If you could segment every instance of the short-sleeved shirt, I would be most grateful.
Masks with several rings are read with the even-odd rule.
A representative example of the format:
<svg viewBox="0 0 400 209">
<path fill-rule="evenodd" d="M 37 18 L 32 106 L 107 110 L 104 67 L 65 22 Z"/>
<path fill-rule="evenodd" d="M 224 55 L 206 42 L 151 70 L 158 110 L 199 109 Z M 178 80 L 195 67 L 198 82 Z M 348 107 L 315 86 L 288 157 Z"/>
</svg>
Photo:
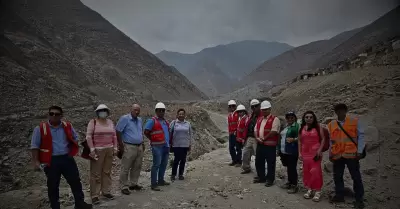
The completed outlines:
<svg viewBox="0 0 400 209">
<path fill-rule="evenodd" d="M 167 147 L 169 147 L 169 128 L 165 120 L 166 119 L 162 119 L 158 118 L 158 120 L 160 123 L 163 129 L 166 145 L 165 143 L 166 148 Z M 148 119 L 145 125 L 145 130 L 147 130 L 151 131 L 153 129 L 154 123 L 153 119 L 151 118 L 149 119 Z"/>
<path fill-rule="evenodd" d="M 131 144 L 139 144 L 143 143 L 143 126 L 142 119 L 139 117 L 132 117 L 132 115 L 128 114 L 121 117 L 118 122 L 115 129 L 119 132 L 121 133 L 123 142 Z"/>
<path fill-rule="evenodd" d="M 273 121 L 271 131 L 274 131 L 279 133 L 280 129 L 280 121 L 278 117 L 275 117 Z M 266 124 L 268 119 L 272 116 L 270 114 L 269 117 L 268 115 L 266 119 L 265 117 L 262 121 L 260 125 L 261 127 L 265 127 Z M 259 132 L 259 136 L 260 138 L 264 138 L 264 128 L 260 128 Z"/>
</svg>

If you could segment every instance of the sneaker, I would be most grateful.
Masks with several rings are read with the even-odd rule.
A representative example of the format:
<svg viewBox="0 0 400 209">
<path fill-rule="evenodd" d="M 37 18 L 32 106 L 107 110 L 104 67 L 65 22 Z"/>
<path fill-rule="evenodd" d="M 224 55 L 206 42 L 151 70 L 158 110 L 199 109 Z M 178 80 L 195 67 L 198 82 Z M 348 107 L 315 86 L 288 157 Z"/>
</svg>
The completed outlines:
<svg viewBox="0 0 400 209">
<path fill-rule="evenodd" d="M 251 172 L 251 170 L 249 169 L 245 170 L 244 170 L 240 173 L 243 174 L 247 174 Z"/>
<path fill-rule="evenodd" d="M 281 186 L 281 188 L 286 189 L 290 189 L 291 188 L 291 184 L 289 182 L 285 183 L 285 184 Z"/>
<path fill-rule="evenodd" d="M 156 191 L 161 191 L 161 189 L 156 185 L 152 186 L 151 185 L 151 190 Z"/>
<path fill-rule="evenodd" d="M 100 203 L 100 199 L 97 197 L 93 197 L 92 200 L 92 204 L 95 205 L 99 204 Z"/>
<path fill-rule="evenodd" d="M 141 190 L 144 188 L 142 186 L 136 185 L 132 185 L 134 186 L 130 186 L 129 189 L 132 190 L 138 190 L 136 191 Z"/>
<path fill-rule="evenodd" d="M 274 182 L 275 181 L 266 181 L 266 182 L 265 186 L 268 187 L 269 187 L 273 186 Z"/>
<path fill-rule="evenodd" d="M 354 204 L 353 208 L 358 209 L 364 209 L 365 207 L 365 205 L 363 201 L 355 201 Z"/>
<path fill-rule="evenodd" d="M 340 203 L 345 202 L 345 201 L 344 197 L 335 195 L 336 196 L 331 197 L 330 200 L 331 203 Z"/>
<path fill-rule="evenodd" d="M 261 179 L 257 178 L 258 179 L 254 179 L 253 182 L 254 183 L 264 183 L 267 181 L 265 179 Z"/>
<path fill-rule="evenodd" d="M 289 189 L 287 191 L 288 194 L 294 194 L 298 192 L 299 191 L 299 187 L 296 185 L 291 185 Z"/>
<path fill-rule="evenodd" d="M 175 176 L 171 176 L 171 181 L 175 181 L 176 179 L 176 177 Z"/>
<path fill-rule="evenodd" d="M 313 191 L 309 189 L 304 195 L 303 195 L 305 199 L 311 199 L 313 194 Z"/>
<path fill-rule="evenodd" d="M 321 197 L 321 193 L 322 192 L 318 191 L 316 193 L 315 191 L 314 197 L 311 199 L 315 202 L 319 202 Z"/>
<path fill-rule="evenodd" d="M 170 185 L 170 183 L 165 181 L 159 181 L 158 184 L 158 186 L 166 186 Z"/>
<path fill-rule="evenodd" d="M 110 200 L 113 200 L 115 198 L 114 195 L 110 194 L 103 194 L 104 197 Z"/>
<path fill-rule="evenodd" d="M 184 176 L 182 175 L 180 175 L 179 178 L 179 180 L 184 180 Z"/>
<path fill-rule="evenodd" d="M 125 195 L 129 195 L 132 193 L 128 190 L 130 189 L 124 188 L 126 189 L 122 189 L 121 192 L 121 193 Z"/>
</svg>

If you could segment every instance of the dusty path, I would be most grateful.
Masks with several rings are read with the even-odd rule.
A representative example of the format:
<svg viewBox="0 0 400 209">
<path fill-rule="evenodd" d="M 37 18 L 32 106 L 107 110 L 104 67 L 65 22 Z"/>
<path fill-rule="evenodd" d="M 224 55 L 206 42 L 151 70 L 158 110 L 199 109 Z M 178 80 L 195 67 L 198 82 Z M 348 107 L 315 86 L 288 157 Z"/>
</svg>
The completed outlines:
<svg viewBox="0 0 400 209">
<path fill-rule="evenodd" d="M 103 201 L 97 208 L 110 208 L 114 209 L 133 208 L 236 208 L 241 209 L 245 208 L 249 209 L 264 208 L 294 208 L 299 209 L 322 208 L 326 209 L 333 208 L 325 199 L 319 203 L 315 203 L 310 200 L 305 200 L 301 194 L 289 195 L 285 191 L 277 186 L 283 182 L 277 181 L 277 185 L 268 188 L 261 184 L 252 184 L 254 174 L 241 175 L 239 168 L 227 166 L 231 160 L 226 147 L 204 155 L 198 159 L 189 163 L 185 181 L 174 181 L 170 186 L 163 187 L 161 192 L 154 192 L 149 189 L 149 173 L 143 172 L 140 181 L 147 188 L 143 191 L 135 192 L 128 196 L 122 196 L 119 192 L 116 199 L 111 201 Z M 225 117 L 217 113 L 213 113 L 211 117 L 220 128 L 224 128 Z M 169 176 L 169 170 L 165 176 Z"/>
</svg>

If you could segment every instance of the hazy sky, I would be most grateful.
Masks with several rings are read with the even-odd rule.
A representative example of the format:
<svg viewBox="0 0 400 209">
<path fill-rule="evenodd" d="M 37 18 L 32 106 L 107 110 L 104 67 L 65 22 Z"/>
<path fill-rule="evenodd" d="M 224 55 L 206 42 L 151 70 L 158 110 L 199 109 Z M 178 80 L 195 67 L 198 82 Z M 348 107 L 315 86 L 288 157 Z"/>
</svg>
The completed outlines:
<svg viewBox="0 0 400 209">
<path fill-rule="evenodd" d="M 82 0 L 82 2 L 102 15 L 118 28 L 146 49 L 154 53 L 165 50 L 189 53 L 197 52 L 204 48 L 221 44 L 244 40 L 259 40 L 284 42 L 294 46 L 298 46 L 312 41 L 329 38 L 341 32 L 368 24 L 392 9 L 399 4 L 399 0 Z"/>
</svg>

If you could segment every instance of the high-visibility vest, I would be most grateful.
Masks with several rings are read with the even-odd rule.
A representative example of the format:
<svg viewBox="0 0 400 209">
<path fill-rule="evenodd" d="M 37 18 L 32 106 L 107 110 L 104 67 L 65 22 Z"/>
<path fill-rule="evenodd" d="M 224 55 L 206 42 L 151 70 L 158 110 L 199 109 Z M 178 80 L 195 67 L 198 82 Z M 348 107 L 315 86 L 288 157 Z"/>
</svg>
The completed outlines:
<svg viewBox="0 0 400 209">
<path fill-rule="evenodd" d="M 39 152 L 39 159 L 40 163 L 47 164 L 47 166 L 51 166 L 51 162 L 53 147 L 53 142 L 51 133 L 50 124 L 47 122 L 42 122 L 39 127 L 40 129 L 41 138 L 41 142 Z M 73 139 L 72 131 L 72 127 L 71 123 L 67 122 L 62 122 L 62 125 L 67 139 L 69 143 L 69 156 L 73 156 L 77 155 L 79 151 L 79 147 L 77 142 Z"/>
<path fill-rule="evenodd" d="M 159 145 L 164 144 L 166 143 L 165 138 L 165 134 L 161 124 L 156 116 L 151 119 L 155 122 L 154 123 L 153 127 L 150 133 L 150 139 L 151 145 Z M 165 120 L 166 125 L 167 123 L 167 127 L 169 127 L 169 125 L 167 121 Z"/>
<path fill-rule="evenodd" d="M 238 122 L 239 117 L 237 112 L 232 112 L 234 113 L 229 113 L 228 118 L 228 128 L 229 134 L 232 134 L 237 130 Z"/>
<path fill-rule="evenodd" d="M 346 158 L 355 158 L 357 153 L 357 147 L 340 128 L 337 123 L 337 120 L 333 120 L 328 124 L 328 128 L 330 136 L 331 144 L 330 157 L 333 159 L 340 159 L 341 157 Z M 351 136 L 353 140 L 357 143 L 357 133 L 358 119 L 347 116 L 343 125 L 342 126 L 345 131 Z"/>
<path fill-rule="evenodd" d="M 256 137 L 259 138 L 259 133 L 261 129 L 262 128 L 264 129 L 264 136 L 266 136 L 270 133 L 272 128 L 273 122 L 276 117 L 271 115 L 267 120 L 267 121 L 264 127 L 262 127 L 261 128 L 261 124 L 264 118 L 262 117 L 258 119 L 256 127 Z M 262 143 L 263 144 L 269 146 L 276 146 L 277 144 L 279 139 L 279 135 L 277 133 L 277 135 L 267 138 L 266 137 Z"/>
<path fill-rule="evenodd" d="M 237 141 L 242 143 L 246 140 L 247 136 L 248 123 L 249 117 L 246 115 L 245 115 L 239 119 L 238 123 L 236 139 Z"/>
</svg>

